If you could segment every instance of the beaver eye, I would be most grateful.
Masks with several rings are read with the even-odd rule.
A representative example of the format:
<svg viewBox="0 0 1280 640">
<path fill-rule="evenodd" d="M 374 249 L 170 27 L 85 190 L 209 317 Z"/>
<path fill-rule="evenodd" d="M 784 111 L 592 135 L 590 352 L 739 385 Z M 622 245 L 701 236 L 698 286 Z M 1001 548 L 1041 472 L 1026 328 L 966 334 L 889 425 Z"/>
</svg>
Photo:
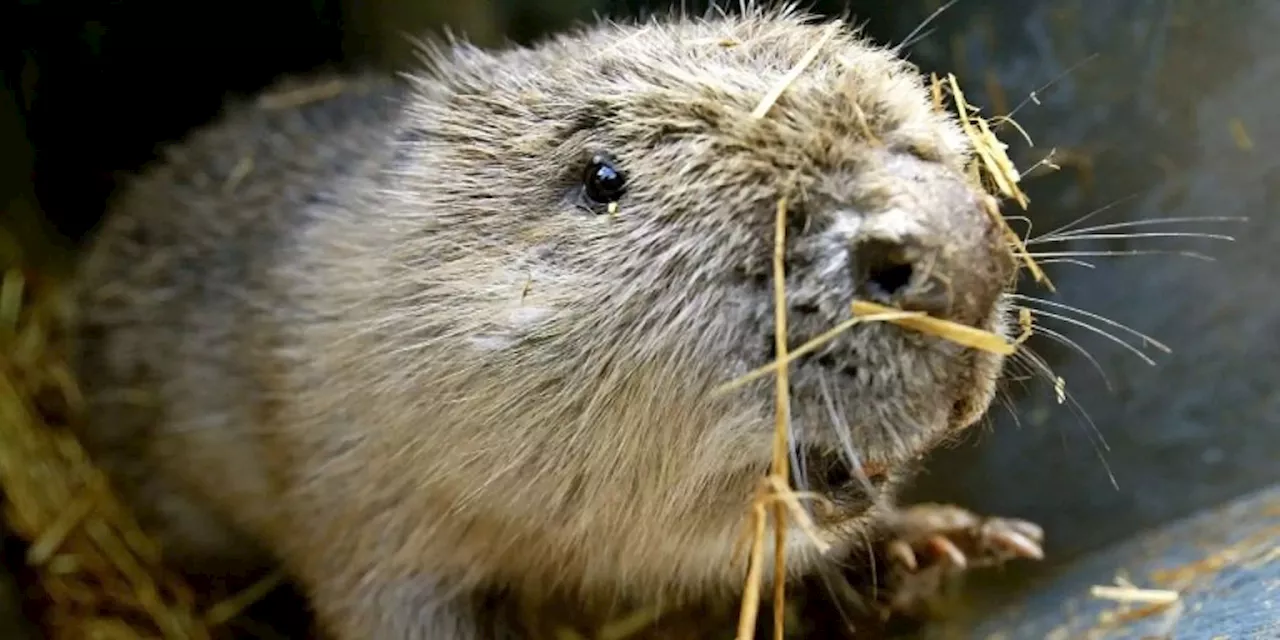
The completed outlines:
<svg viewBox="0 0 1280 640">
<path fill-rule="evenodd" d="M 618 168 L 616 160 L 610 154 L 595 154 L 588 163 L 583 176 L 585 195 L 593 202 L 599 204 L 609 204 L 617 201 L 624 195 L 626 188 L 626 175 Z"/>
</svg>

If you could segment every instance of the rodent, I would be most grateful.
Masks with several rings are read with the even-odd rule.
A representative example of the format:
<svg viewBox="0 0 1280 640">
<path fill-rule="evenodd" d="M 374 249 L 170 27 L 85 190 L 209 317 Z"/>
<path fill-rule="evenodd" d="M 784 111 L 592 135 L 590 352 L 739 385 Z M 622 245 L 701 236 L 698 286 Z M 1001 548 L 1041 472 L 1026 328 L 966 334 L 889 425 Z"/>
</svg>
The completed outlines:
<svg viewBox="0 0 1280 640">
<path fill-rule="evenodd" d="M 922 75 L 895 53 L 843 26 L 760 119 L 750 113 L 829 28 L 796 11 L 753 9 L 744 15 L 597 24 L 527 47 L 487 52 L 462 43 L 427 49 L 426 66 L 400 83 L 366 76 L 316 81 L 308 99 L 286 104 L 297 88 L 236 107 L 174 148 L 118 194 L 80 269 L 77 366 L 89 410 L 82 438 L 174 562 L 194 573 L 240 575 L 277 561 L 296 578 L 332 638 L 488 638 L 518 632 L 484 611 L 489 594 L 561 594 L 591 612 L 625 601 L 692 601 L 732 597 L 742 589 L 742 565 L 732 561 L 748 503 L 773 454 L 773 382 L 766 378 L 722 395 L 712 390 L 772 360 L 774 317 L 770 259 L 777 201 L 788 194 L 787 298 L 790 344 L 798 345 L 844 320 L 855 296 L 881 301 L 1008 335 L 1005 289 L 1016 267 L 997 223 L 983 208 L 984 191 L 965 171 L 971 145 L 952 115 L 934 107 Z M 819 526 L 832 551 L 820 555 L 798 530 L 790 534 L 787 568 L 797 577 L 838 561 L 886 523 L 903 521 L 890 496 L 916 459 L 984 415 L 1003 358 L 887 324 L 856 326 L 791 367 L 793 422 L 804 483 L 834 500 Z"/>
</svg>

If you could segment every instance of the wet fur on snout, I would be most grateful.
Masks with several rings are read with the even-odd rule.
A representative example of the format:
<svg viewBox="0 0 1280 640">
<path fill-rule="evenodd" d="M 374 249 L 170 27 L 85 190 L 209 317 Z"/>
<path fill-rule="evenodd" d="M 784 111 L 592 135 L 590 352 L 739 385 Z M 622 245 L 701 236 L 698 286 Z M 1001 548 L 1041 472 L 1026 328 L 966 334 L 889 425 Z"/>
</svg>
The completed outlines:
<svg viewBox="0 0 1280 640">
<path fill-rule="evenodd" d="M 967 181 L 968 142 L 948 114 L 934 110 L 918 71 L 847 30 L 836 36 L 763 120 L 748 114 L 826 28 L 793 13 L 756 10 L 746 17 L 596 26 L 529 48 L 489 54 L 463 45 L 431 51 L 405 87 L 360 78 L 329 101 L 287 108 L 243 104 L 192 137 L 121 195 L 82 272 L 84 343 L 79 358 L 94 421 L 85 438 L 174 556 L 191 566 L 250 566 L 279 560 L 297 577 L 335 637 L 485 637 L 473 595 L 498 588 L 532 596 L 552 589 L 598 611 L 618 601 L 729 598 L 741 587 L 741 568 L 729 561 L 751 491 L 770 461 L 772 401 L 767 380 L 719 397 L 712 389 L 765 363 L 773 325 L 768 265 L 776 200 L 790 194 L 796 231 L 788 270 L 795 343 L 846 319 L 855 288 L 848 247 L 864 234 L 910 233 L 928 244 L 957 286 L 957 316 L 989 331 L 1006 331 L 1000 293 L 1011 271 L 997 230 L 977 205 L 978 186 Z M 796 367 L 794 407 L 805 437 L 834 450 L 845 443 L 890 474 L 987 408 L 1000 359 L 886 325 L 858 327 Z M 581 176 L 589 156 L 602 150 L 616 156 L 630 185 L 614 216 L 582 207 Z M 874 509 L 832 525 L 832 540 L 847 548 L 876 516 Z M 822 560 L 797 541 L 796 572 Z M 254 168 L 226 187 L 241 158 Z"/>
</svg>

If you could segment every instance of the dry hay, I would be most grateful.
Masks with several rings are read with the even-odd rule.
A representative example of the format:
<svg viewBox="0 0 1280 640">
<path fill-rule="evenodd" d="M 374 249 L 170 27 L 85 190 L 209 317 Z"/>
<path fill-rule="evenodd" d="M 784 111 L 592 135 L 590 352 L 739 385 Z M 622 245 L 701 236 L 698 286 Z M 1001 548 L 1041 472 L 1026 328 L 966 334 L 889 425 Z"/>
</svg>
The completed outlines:
<svg viewBox="0 0 1280 640">
<path fill-rule="evenodd" d="M 93 465 L 68 427 L 81 414 L 82 402 L 68 361 L 70 300 L 57 278 L 25 267 L 14 254 L 0 255 L 0 464 L 0 486 L 3 490 L 5 527 L 28 543 L 25 569 L 33 576 L 44 635 L 54 639 L 134 640 L 164 638 L 200 640 L 213 637 L 216 629 L 236 616 L 249 601 L 278 582 L 275 576 L 240 596 L 202 612 L 191 589 L 162 565 L 159 551 L 111 489 L 104 474 Z"/>
</svg>

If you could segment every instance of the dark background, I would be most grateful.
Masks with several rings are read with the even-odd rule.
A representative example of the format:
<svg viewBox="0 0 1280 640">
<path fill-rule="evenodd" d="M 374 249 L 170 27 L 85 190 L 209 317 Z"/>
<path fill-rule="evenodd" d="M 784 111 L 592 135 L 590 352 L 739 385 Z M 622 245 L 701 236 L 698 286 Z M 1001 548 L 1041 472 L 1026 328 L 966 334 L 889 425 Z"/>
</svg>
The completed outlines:
<svg viewBox="0 0 1280 640">
<path fill-rule="evenodd" d="M 977 510 L 1033 519 L 1047 528 L 1049 559 L 987 577 L 991 597 L 1070 563 L 1079 555 L 1280 479 L 1280 344 L 1277 334 L 1280 223 L 1274 210 L 1280 188 L 1276 88 L 1280 83 L 1280 5 L 1259 0 L 962 0 L 933 23 L 934 31 L 908 52 L 925 69 L 954 72 L 987 115 L 1006 113 L 1036 90 L 1038 98 L 1016 112 L 1035 148 L 1006 133 L 1018 165 L 1028 168 L 1054 148 L 1061 172 L 1038 172 L 1026 181 L 1036 231 L 1043 232 L 1111 204 L 1089 224 L 1188 216 L 1249 216 L 1250 222 L 1201 225 L 1201 230 L 1237 235 L 1236 243 L 1145 240 L 1070 243 L 1055 250 L 1114 250 L 1179 247 L 1209 252 L 1216 263 L 1166 255 L 1091 258 L 1097 269 L 1055 264 L 1048 271 L 1060 290 L 1050 298 L 1120 321 L 1173 347 L 1171 356 L 1147 348 L 1156 368 L 1082 327 L 1045 320 L 1045 325 L 1080 343 L 1095 357 L 1113 384 L 1109 391 L 1087 358 L 1041 337 L 1032 340 L 1089 417 L 1056 402 L 1052 384 L 1010 379 L 1008 408 L 997 405 L 989 428 L 975 431 L 970 442 L 936 456 L 913 497 L 954 501 Z M 450 28 L 486 45 L 528 41 L 596 14 L 622 18 L 669 3 L 611 0 L 227 0 L 211 3 L 164 0 L 7 0 L 0 18 L 0 160 L 0 225 L 15 233 L 30 256 L 56 268 L 92 228 L 117 181 L 153 158 L 157 146 L 214 117 L 225 99 L 255 91 L 281 75 L 322 68 L 397 67 L 412 64 L 411 48 L 399 34 Z M 825 13 L 850 10 L 879 41 L 899 42 L 940 4 L 938 0 L 812 2 Z"/>
</svg>

